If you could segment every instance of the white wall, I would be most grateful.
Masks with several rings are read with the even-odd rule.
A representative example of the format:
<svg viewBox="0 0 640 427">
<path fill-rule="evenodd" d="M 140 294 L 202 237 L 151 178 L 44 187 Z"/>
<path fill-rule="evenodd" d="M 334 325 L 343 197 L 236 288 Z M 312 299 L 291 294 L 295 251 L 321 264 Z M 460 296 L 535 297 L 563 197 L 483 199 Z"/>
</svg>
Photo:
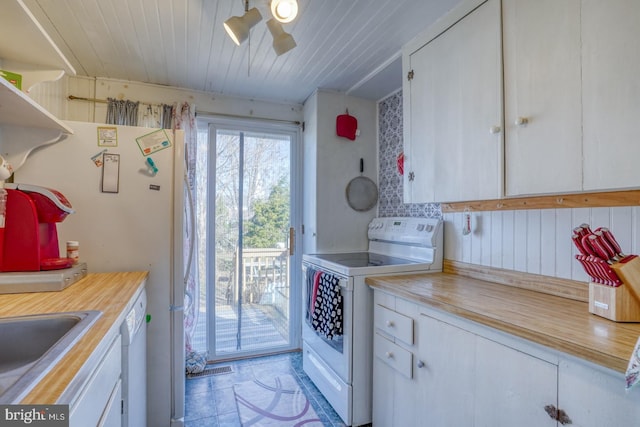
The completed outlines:
<svg viewBox="0 0 640 427">
<path fill-rule="evenodd" d="M 640 207 L 614 207 L 606 208 L 554 209 L 481 212 L 472 212 L 472 234 L 462 236 L 463 213 L 447 213 L 443 215 L 445 221 L 445 258 L 452 260 L 492 267 L 588 282 L 589 278 L 575 258 L 577 252 L 571 240 L 572 229 L 583 223 L 590 224 L 592 228 L 607 227 L 613 232 L 625 254 L 639 253 L 640 247 Z"/>
<path fill-rule="evenodd" d="M 377 113 L 375 101 L 367 100 L 330 91 L 318 90 L 305 103 L 304 111 L 305 129 L 303 134 L 304 144 L 304 196 L 303 219 L 305 230 L 303 238 L 303 253 L 358 251 L 368 249 L 367 226 L 376 214 L 376 207 L 366 212 L 357 212 L 350 208 L 346 200 L 345 191 L 350 180 L 360 175 L 359 169 L 360 159 L 364 159 L 364 175 L 377 182 Z M 351 116 L 357 117 L 360 134 L 354 141 L 336 136 L 336 116 L 345 113 L 347 108 Z"/>
</svg>

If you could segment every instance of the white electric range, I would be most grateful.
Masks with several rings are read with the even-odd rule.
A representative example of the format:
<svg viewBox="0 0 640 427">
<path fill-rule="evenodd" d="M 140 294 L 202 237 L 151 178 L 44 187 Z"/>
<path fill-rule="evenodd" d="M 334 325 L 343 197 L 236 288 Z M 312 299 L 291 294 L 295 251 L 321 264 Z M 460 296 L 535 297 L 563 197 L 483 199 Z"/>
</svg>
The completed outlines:
<svg viewBox="0 0 640 427">
<path fill-rule="evenodd" d="M 303 255 L 303 369 L 346 424 L 356 426 L 371 422 L 372 406 L 373 318 L 373 292 L 365 283 L 365 277 L 409 273 L 442 271 L 443 249 L 443 223 L 440 219 L 423 218 L 389 217 L 375 219 L 368 225 L 369 250 L 365 252 L 310 254 Z M 336 278 L 342 299 L 342 332 L 328 339 L 324 333 L 312 325 L 310 312 L 314 306 L 319 274 L 327 274 Z"/>
</svg>

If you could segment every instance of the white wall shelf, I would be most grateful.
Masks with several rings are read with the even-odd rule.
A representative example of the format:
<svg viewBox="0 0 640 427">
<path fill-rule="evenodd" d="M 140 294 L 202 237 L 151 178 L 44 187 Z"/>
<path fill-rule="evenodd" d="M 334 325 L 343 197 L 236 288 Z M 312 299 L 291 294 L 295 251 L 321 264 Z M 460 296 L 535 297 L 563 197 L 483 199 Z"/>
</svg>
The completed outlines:
<svg viewBox="0 0 640 427">
<path fill-rule="evenodd" d="M 23 164 L 30 153 L 39 147 L 57 142 L 69 135 L 74 131 L 24 93 L 33 86 L 43 81 L 58 80 L 65 72 L 75 76 L 74 69 L 25 5 L 22 0 L 3 1 L 0 17 L 0 67 L 23 75 L 22 87 L 25 92 L 21 91 L 4 79 L 0 77 L 0 152 L 16 170 Z"/>
<path fill-rule="evenodd" d="M 74 68 L 55 44 L 22 0 L 10 0 L 2 2 L 2 12 L 0 16 L 0 60 L 35 66 L 40 70 L 60 70 L 72 75 L 76 74 Z"/>
<path fill-rule="evenodd" d="M 73 130 L 42 107 L 7 81 L 0 78 L 0 126 L 10 125 L 15 126 L 51 129 L 66 133 L 72 134 Z"/>
</svg>

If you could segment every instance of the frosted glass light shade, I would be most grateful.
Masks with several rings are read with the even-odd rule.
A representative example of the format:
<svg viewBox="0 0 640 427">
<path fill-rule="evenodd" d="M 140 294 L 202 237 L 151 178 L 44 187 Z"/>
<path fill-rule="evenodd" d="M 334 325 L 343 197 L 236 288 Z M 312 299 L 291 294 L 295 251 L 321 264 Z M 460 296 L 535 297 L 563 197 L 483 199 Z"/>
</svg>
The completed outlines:
<svg viewBox="0 0 640 427">
<path fill-rule="evenodd" d="M 227 33 L 236 44 L 239 45 L 247 39 L 251 28 L 261 21 L 262 17 L 258 9 L 256 8 L 252 8 L 241 17 L 233 16 L 224 22 L 224 27 Z"/>
<path fill-rule="evenodd" d="M 297 0 L 271 0 L 271 11 L 274 18 L 278 21 L 282 23 L 288 23 L 292 21 L 297 15 L 298 11 L 298 7 Z"/>
</svg>

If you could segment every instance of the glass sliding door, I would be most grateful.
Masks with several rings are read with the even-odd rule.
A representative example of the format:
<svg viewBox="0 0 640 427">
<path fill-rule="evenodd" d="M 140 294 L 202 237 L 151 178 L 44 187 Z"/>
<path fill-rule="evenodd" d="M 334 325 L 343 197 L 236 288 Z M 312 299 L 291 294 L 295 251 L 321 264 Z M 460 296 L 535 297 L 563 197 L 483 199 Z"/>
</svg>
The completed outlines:
<svg viewBox="0 0 640 427">
<path fill-rule="evenodd" d="M 296 195 L 298 189 L 295 178 L 298 167 L 297 154 L 297 129 L 279 126 L 257 126 L 245 122 L 213 121 L 206 127 L 208 159 L 207 209 L 199 212 L 207 228 L 205 267 L 207 280 L 205 287 L 206 315 L 201 316 L 201 322 L 206 320 L 206 339 L 209 358 L 213 360 L 232 357 L 267 353 L 299 347 L 298 339 L 299 310 L 291 309 L 299 290 L 290 286 L 298 272 L 298 254 L 292 254 L 290 237 L 297 224 Z"/>
</svg>

